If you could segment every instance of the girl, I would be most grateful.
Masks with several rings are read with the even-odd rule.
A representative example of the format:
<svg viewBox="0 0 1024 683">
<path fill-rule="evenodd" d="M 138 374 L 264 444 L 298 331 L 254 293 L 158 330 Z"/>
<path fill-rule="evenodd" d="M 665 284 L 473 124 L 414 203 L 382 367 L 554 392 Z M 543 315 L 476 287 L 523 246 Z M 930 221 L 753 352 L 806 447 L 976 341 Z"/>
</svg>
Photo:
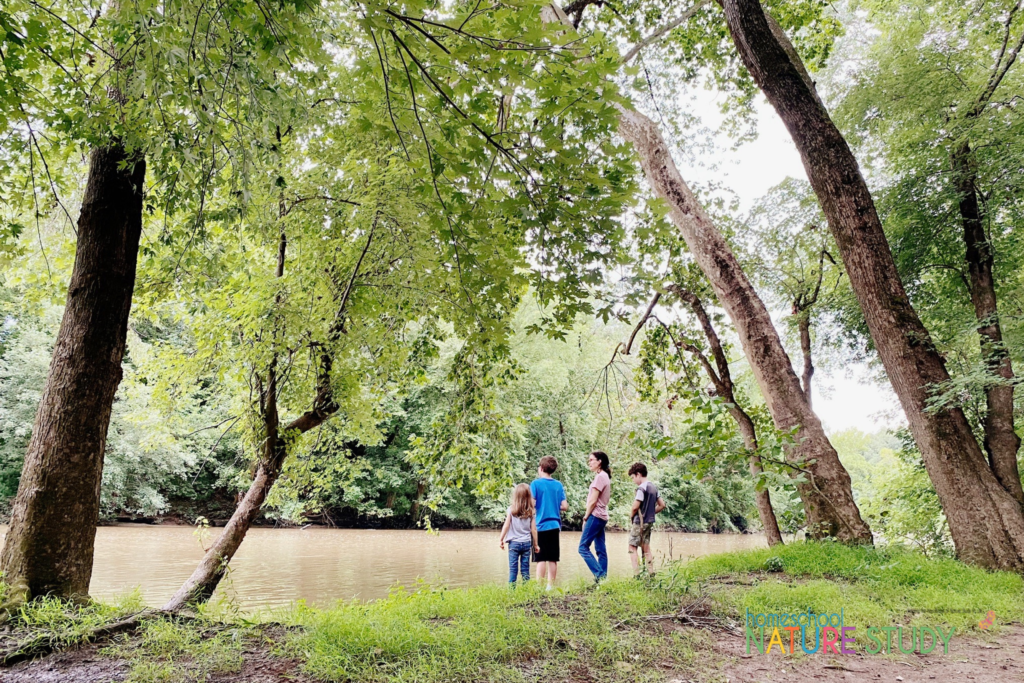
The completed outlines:
<svg viewBox="0 0 1024 683">
<path fill-rule="evenodd" d="M 523 582 L 529 581 L 530 551 L 539 552 L 534 503 L 529 486 L 525 484 L 518 484 L 513 491 L 512 502 L 502 528 L 499 544 L 503 550 L 507 539 L 509 546 L 509 583 L 514 585 L 517 579 L 517 573 L 521 573 Z"/>
</svg>

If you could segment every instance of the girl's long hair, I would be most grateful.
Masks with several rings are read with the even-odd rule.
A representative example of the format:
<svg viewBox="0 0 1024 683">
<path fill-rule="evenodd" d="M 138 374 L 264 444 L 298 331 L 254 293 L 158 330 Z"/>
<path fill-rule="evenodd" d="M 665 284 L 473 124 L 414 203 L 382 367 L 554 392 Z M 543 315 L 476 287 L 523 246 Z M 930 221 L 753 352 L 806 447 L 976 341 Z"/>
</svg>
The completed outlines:
<svg viewBox="0 0 1024 683">
<path fill-rule="evenodd" d="M 524 483 L 520 483 L 514 488 L 512 496 L 511 513 L 514 517 L 527 519 L 534 516 L 535 512 L 532 494 L 529 486 Z"/>
<path fill-rule="evenodd" d="M 601 469 L 609 475 L 609 477 L 611 476 L 609 456 L 605 452 L 601 451 L 594 451 L 590 454 L 594 456 L 600 461 Z"/>
</svg>

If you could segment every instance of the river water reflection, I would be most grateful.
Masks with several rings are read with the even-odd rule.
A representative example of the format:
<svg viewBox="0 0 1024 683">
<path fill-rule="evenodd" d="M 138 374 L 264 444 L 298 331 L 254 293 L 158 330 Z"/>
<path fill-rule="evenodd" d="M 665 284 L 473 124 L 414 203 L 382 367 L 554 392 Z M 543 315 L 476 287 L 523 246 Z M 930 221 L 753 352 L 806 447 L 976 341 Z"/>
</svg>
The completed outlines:
<svg viewBox="0 0 1024 683">
<path fill-rule="evenodd" d="M 384 598 L 395 585 L 413 586 L 419 578 L 455 588 L 507 580 L 507 553 L 498 547 L 498 531 L 442 531 L 435 536 L 419 530 L 305 529 L 280 529 L 252 528 L 232 563 L 231 579 L 218 591 L 227 590 L 243 610 L 278 607 L 302 599 L 311 604 L 326 605 L 337 600 Z M 192 527 L 172 526 L 122 525 L 98 528 L 94 571 L 89 592 L 97 599 L 110 599 L 138 587 L 146 603 L 157 606 L 165 602 L 190 574 L 203 554 Z M 720 535 L 655 532 L 652 549 L 659 560 L 671 557 L 677 559 L 766 546 L 763 535 L 724 534 Z M 562 533 L 559 584 L 591 576 L 576 550 L 580 532 Z M 630 575 L 626 532 L 608 532 L 609 570 L 612 575 Z"/>
</svg>

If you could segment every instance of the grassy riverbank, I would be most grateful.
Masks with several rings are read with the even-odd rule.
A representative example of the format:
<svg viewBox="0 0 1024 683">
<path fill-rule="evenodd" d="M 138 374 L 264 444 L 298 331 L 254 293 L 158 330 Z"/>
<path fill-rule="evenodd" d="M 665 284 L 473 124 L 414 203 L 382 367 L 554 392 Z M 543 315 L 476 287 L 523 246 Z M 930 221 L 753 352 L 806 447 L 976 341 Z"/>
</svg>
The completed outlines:
<svg viewBox="0 0 1024 683">
<path fill-rule="evenodd" d="M 1017 575 L 981 571 L 947 559 L 931 560 L 913 552 L 800 543 L 781 548 L 718 555 L 664 569 L 654 581 L 612 580 L 596 589 L 581 583 L 548 594 L 533 584 L 513 590 L 501 585 L 455 590 L 424 586 L 394 592 L 389 598 L 368 603 L 342 603 L 326 610 L 301 606 L 248 619 L 233 614 L 223 605 L 206 610 L 197 620 L 150 620 L 136 633 L 105 644 L 98 652 L 100 661 L 117 662 L 124 676 L 134 683 L 206 680 L 255 680 L 252 666 L 309 680 L 414 682 L 567 680 L 590 681 L 722 680 L 723 657 L 714 645 L 728 638 L 742 643 L 741 614 L 752 612 L 844 611 L 846 624 L 857 626 L 860 639 L 867 625 L 939 625 L 990 638 L 1005 624 L 1024 620 L 1024 581 Z M 26 609 L 20 620 L 20 638 L 29 630 L 61 632 L 69 643 L 85 625 L 112 619 L 138 607 L 129 600 L 120 605 L 92 607 L 70 618 L 54 603 Z M 977 622 L 990 610 L 996 613 L 995 629 L 979 632 Z"/>
</svg>

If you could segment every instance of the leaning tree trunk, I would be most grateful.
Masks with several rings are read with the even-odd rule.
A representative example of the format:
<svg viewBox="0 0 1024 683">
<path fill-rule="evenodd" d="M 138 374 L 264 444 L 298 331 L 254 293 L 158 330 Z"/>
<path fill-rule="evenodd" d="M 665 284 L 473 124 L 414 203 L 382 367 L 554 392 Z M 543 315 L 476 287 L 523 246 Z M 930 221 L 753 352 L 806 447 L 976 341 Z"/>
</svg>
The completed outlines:
<svg viewBox="0 0 1024 683">
<path fill-rule="evenodd" d="M 87 598 L 91 576 L 105 446 L 113 402 L 121 377 L 142 221 L 142 207 L 145 161 L 130 157 L 120 144 L 92 150 L 88 178 L 80 215 L 75 260 L 64 313 L 26 456 L 0 563 L 14 599 L 48 595 Z"/>
<path fill-rule="evenodd" d="M 960 408 L 929 412 L 926 404 L 934 386 L 950 379 L 946 367 L 905 293 L 869 191 L 849 146 L 769 26 L 758 0 L 723 0 L 729 29 L 745 65 L 787 127 L 800 152 L 810 180 L 840 248 L 850 281 L 893 387 L 901 403 L 945 513 L 959 558 L 986 567 L 1024 571 L 1024 510 L 1018 500 L 1002 486 L 990 468 Z"/>
<path fill-rule="evenodd" d="M 825 434 L 820 422 L 809 406 L 765 306 L 744 274 L 730 248 L 694 196 L 678 171 L 667 145 L 656 124 L 643 114 L 615 103 L 620 113 L 619 133 L 635 147 L 652 190 L 671 207 L 669 215 L 735 325 L 745 352 L 777 427 L 782 431 L 797 430 L 797 443 L 787 451 L 793 462 L 801 464 L 807 480 L 797 485 L 804 505 L 810 538 L 833 537 L 848 543 L 871 544 L 873 540 L 869 527 L 863 520 L 853 497 L 850 478 Z M 552 4 L 542 9 L 541 18 L 546 23 L 558 22 L 571 28 L 572 24 L 559 6 Z"/>
<path fill-rule="evenodd" d="M 619 133 L 634 146 L 652 188 L 671 208 L 669 215 L 735 326 L 746 356 L 777 427 L 782 431 L 797 430 L 796 443 L 788 452 L 793 461 L 800 462 L 807 479 L 798 485 L 807 516 L 808 535 L 815 538 L 832 536 L 849 543 L 872 543 L 872 535 L 853 498 L 850 478 L 825 434 L 819 419 L 810 408 L 766 308 L 746 276 L 724 238 L 714 225 L 681 176 L 657 125 L 643 114 L 620 106 Z"/>
<path fill-rule="evenodd" d="M 751 418 L 733 399 L 729 411 L 737 425 L 745 446 L 749 452 L 749 469 L 755 480 L 759 480 L 763 472 L 762 462 L 758 450 L 755 426 Z M 782 536 L 767 487 L 761 487 L 760 490 L 755 489 L 755 498 L 760 520 L 764 529 L 769 547 L 784 544 Z"/>
<path fill-rule="evenodd" d="M 208 550 L 193 573 L 165 605 L 162 609 L 166 611 L 176 611 L 187 605 L 206 602 L 210 598 L 228 569 L 229 564 L 261 510 L 263 504 L 280 475 L 288 454 L 288 445 L 295 437 L 318 427 L 339 409 L 334 401 L 330 382 L 332 359 L 328 351 L 323 351 L 313 407 L 281 429 L 278 409 L 277 360 L 275 355 L 267 371 L 267 383 L 260 396 L 260 406 L 264 435 L 261 452 L 252 483 L 218 538 Z M 331 334 L 332 342 L 337 340 L 353 284 L 373 237 L 371 231 L 342 299 Z M 286 234 L 282 232 L 279 242 L 276 277 L 281 278 L 284 274 L 287 243 Z M 280 294 L 276 302 L 281 304 Z"/>
<path fill-rule="evenodd" d="M 970 276 L 970 293 L 976 315 L 983 359 L 989 372 L 1002 381 L 986 388 L 986 412 L 984 420 L 984 444 L 992 470 L 1002 485 L 1023 504 L 1024 498 L 1016 456 L 1022 442 L 1015 432 L 1014 409 L 1014 374 L 1010 357 L 1003 343 L 993 275 L 994 257 L 993 250 L 986 234 L 978 195 L 972 150 L 966 141 L 953 152 L 952 162 L 959 198 L 959 209 L 964 232 L 965 254 Z"/>
<path fill-rule="evenodd" d="M 210 598 L 226 572 L 230 562 L 259 513 L 266 498 L 279 476 L 284 458 L 284 452 L 277 454 L 268 461 L 264 460 L 259 461 L 253 482 L 222 532 L 211 547 L 206 552 L 200 563 L 188 579 L 162 608 L 166 611 L 176 611 L 187 605 L 206 602 Z"/>
<path fill-rule="evenodd" d="M 251 485 L 218 538 L 208 550 L 194 572 L 163 607 L 164 611 L 176 611 L 187 605 L 205 602 L 210 598 L 226 572 L 230 562 L 259 513 L 269 493 L 279 477 L 288 454 L 287 445 L 295 436 L 309 431 L 319 426 L 337 411 L 338 406 L 332 400 L 328 381 L 321 381 L 313 408 L 294 420 L 282 429 L 278 427 L 274 377 L 272 371 L 268 380 L 267 401 L 264 406 L 264 424 L 266 432 L 262 453 Z"/>
</svg>

